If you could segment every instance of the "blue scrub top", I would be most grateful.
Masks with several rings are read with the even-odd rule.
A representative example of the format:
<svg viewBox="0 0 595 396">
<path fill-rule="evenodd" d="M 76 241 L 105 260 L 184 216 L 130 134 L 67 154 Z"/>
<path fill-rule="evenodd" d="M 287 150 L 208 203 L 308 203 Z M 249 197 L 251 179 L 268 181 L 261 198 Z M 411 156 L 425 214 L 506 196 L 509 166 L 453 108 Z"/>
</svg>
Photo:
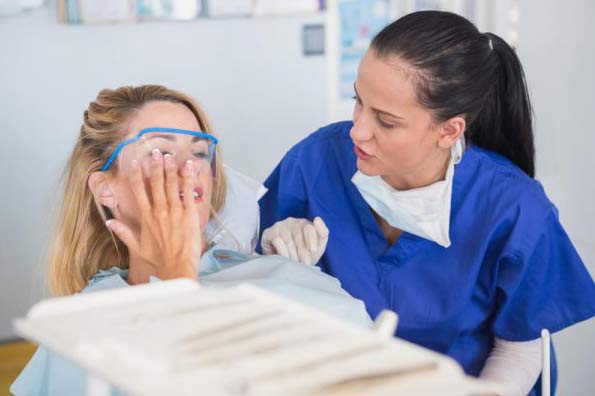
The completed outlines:
<svg viewBox="0 0 595 396">
<path fill-rule="evenodd" d="M 353 145 L 349 135 L 352 122 L 341 122 L 322 128 L 299 143 L 290 150 L 265 182 L 268 191 L 259 202 L 261 210 L 261 231 L 288 217 L 313 219 L 318 215 L 327 223 L 330 233 L 327 249 L 319 264 L 324 271 L 340 280 L 343 288 L 356 298 L 363 300 L 371 317 L 375 318 L 382 309 L 389 308 L 400 314 L 397 336 L 456 358 L 468 374 L 478 376 L 493 346 L 494 336 L 511 341 L 525 341 L 539 338 L 543 327 L 554 332 L 595 315 L 595 284 L 559 222 L 557 209 L 547 198 L 541 185 L 501 155 L 470 145 L 454 172 L 450 227 L 451 246 L 447 248 L 405 232 L 393 246 L 388 245 L 371 210 L 351 180 L 357 169 Z"/>
</svg>

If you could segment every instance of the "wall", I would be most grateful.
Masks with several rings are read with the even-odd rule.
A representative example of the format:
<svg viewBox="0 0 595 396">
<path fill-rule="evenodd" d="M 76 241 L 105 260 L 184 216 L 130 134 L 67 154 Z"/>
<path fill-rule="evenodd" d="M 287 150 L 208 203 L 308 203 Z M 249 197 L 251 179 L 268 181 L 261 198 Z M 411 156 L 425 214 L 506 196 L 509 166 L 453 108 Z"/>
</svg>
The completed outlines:
<svg viewBox="0 0 595 396">
<path fill-rule="evenodd" d="M 567 2 L 552 0 L 521 0 L 520 40 L 519 53 L 524 66 L 532 96 L 536 120 L 537 177 L 543 184 L 550 198 L 559 208 L 561 221 L 593 276 L 595 272 L 595 206 L 593 198 L 595 194 L 595 157 L 593 153 L 595 138 L 592 119 L 595 108 L 595 25 L 595 2 L 588 0 L 578 0 Z M 595 378 L 592 373 L 595 362 L 595 319 L 558 333 L 553 337 L 560 366 L 559 395 L 588 396 L 595 394 Z"/>
</svg>

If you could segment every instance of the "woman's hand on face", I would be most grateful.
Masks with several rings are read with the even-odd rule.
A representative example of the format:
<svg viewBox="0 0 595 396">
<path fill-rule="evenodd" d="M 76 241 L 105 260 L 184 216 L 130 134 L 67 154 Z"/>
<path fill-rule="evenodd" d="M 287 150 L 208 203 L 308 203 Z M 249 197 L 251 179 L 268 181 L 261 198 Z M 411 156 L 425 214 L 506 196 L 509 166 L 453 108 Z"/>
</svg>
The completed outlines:
<svg viewBox="0 0 595 396">
<path fill-rule="evenodd" d="M 167 153 L 164 157 L 158 149 L 152 152 L 151 173 L 149 180 L 152 199 L 152 204 L 147 194 L 141 168 L 137 160 L 133 161 L 129 177 L 131 187 L 140 211 L 140 231 L 138 236 L 126 225 L 119 220 L 108 220 L 107 225 L 128 247 L 130 255 L 139 257 L 153 267 L 156 276 L 163 280 L 184 277 L 197 280 L 196 264 L 200 261 L 202 253 L 202 238 L 198 211 L 194 199 L 195 170 L 193 162 L 189 161 L 184 165 L 183 178 L 182 201 L 180 197 L 178 171 L 178 166 L 172 156 Z M 132 273 L 135 268 L 130 268 Z"/>
</svg>

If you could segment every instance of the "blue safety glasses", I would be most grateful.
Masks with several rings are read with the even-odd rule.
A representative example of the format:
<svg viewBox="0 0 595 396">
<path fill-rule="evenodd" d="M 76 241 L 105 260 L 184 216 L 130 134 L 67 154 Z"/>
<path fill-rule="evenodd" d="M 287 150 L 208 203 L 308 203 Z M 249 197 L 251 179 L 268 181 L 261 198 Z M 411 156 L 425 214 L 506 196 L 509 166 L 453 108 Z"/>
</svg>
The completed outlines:
<svg viewBox="0 0 595 396">
<path fill-rule="evenodd" d="M 116 148 L 104 165 L 101 170 L 106 172 L 124 149 L 131 152 L 131 158 L 143 162 L 150 158 L 152 152 L 157 149 L 163 154 L 170 154 L 181 161 L 190 158 L 198 164 L 197 169 L 201 169 L 203 164 L 214 167 L 218 139 L 211 135 L 206 133 L 187 130 L 170 128 L 153 127 L 141 130 L 135 137 L 121 142 Z M 191 139 L 185 138 L 181 138 L 177 135 L 184 135 L 191 136 Z"/>
</svg>

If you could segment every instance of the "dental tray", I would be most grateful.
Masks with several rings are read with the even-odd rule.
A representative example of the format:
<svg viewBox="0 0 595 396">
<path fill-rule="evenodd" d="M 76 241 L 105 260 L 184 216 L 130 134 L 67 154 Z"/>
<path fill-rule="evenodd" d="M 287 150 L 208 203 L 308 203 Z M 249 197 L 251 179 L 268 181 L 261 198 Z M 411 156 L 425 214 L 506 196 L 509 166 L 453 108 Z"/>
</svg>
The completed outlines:
<svg viewBox="0 0 595 396">
<path fill-rule="evenodd" d="M 15 320 L 15 330 L 21 336 L 40 344 L 86 369 L 90 376 L 98 378 L 130 395 L 226 395 L 305 395 L 328 396 L 362 395 L 369 396 L 428 395 L 453 396 L 498 394 L 497 386 L 466 376 L 454 360 L 397 338 L 387 339 L 370 329 L 361 328 L 282 297 L 249 285 L 228 289 L 207 289 L 190 280 L 174 280 L 120 289 L 45 300 L 33 306 L 25 318 Z"/>
</svg>

